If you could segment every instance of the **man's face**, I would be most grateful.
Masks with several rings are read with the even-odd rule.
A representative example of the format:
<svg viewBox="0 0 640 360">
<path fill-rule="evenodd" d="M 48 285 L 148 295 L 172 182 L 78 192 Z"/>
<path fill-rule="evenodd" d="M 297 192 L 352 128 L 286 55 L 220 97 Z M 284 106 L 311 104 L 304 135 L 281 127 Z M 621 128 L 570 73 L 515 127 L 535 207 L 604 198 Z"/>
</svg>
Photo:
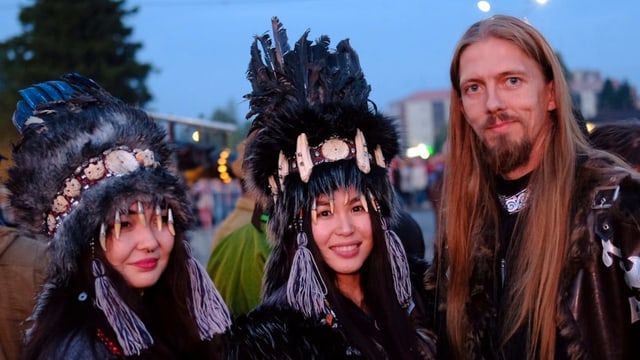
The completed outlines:
<svg viewBox="0 0 640 360">
<path fill-rule="evenodd" d="M 554 94 L 553 83 L 547 83 L 538 64 L 515 45 L 505 40 L 489 37 L 468 46 L 462 53 L 460 59 L 460 75 L 461 103 L 465 118 L 476 134 L 484 148 L 483 155 L 495 172 L 509 179 L 518 178 L 533 170 L 542 158 L 544 138 L 550 129 L 550 111 L 556 108 Z"/>
</svg>

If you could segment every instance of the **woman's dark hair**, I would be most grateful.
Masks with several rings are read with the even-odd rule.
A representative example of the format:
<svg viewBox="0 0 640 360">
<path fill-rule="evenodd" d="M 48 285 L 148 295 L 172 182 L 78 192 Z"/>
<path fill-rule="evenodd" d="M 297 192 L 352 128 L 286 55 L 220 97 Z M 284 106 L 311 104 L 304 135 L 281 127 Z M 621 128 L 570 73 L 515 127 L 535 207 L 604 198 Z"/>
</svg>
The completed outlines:
<svg viewBox="0 0 640 360">
<path fill-rule="evenodd" d="M 200 342 L 197 326 L 189 308 L 188 300 L 191 295 L 189 276 L 187 266 L 188 256 L 185 247 L 184 229 L 177 228 L 174 245 L 170 255 L 167 267 L 156 284 L 146 289 L 141 297 L 141 290 L 129 287 L 120 273 L 115 270 L 107 260 L 103 251 L 98 244 L 94 245 L 93 253 L 84 253 L 78 261 L 82 269 L 75 273 L 69 284 L 50 289 L 48 307 L 39 312 L 36 325 L 32 330 L 21 357 L 23 359 L 48 359 L 55 353 L 63 354 L 66 347 L 71 345 L 67 341 L 81 334 L 89 334 L 88 344 L 98 344 L 97 328 L 101 329 L 109 338 L 115 340 L 115 335 L 101 312 L 95 310 L 93 303 L 95 297 L 94 284 L 95 279 L 91 270 L 91 263 L 94 257 L 101 261 L 105 269 L 105 273 L 122 299 L 141 319 L 155 340 L 154 346 L 143 353 L 144 357 L 156 358 L 178 353 L 186 354 L 197 348 Z M 86 300 L 80 301 L 82 292 L 87 295 Z M 97 359 L 99 353 L 97 349 L 93 349 Z"/>
<path fill-rule="evenodd" d="M 636 168 L 640 168 L 640 120 L 629 120 L 603 124 L 596 126 L 592 131 L 589 139 L 592 145 L 597 149 L 608 151 L 618 156 L 631 165 Z"/>
<path fill-rule="evenodd" d="M 361 274 L 361 283 L 364 295 L 364 301 L 368 308 L 371 315 L 382 332 L 382 337 L 386 340 L 384 345 L 390 356 L 396 359 L 409 359 L 417 357 L 411 353 L 416 349 L 417 339 L 414 327 L 410 322 L 407 310 L 403 309 L 396 299 L 392 274 L 385 243 L 384 232 L 381 225 L 380 216 L 375 210 L 373 204 L 367 199 L 370 220 L 372 225 L 373 243 L 372 251 L 360 270 Z M 379 351 L 374 345 L 370 336 L 364 334 L 355 322 L 354 314 L 348 309 L 353 309 L 354 304 L 340 292 L 336 284 L 336 274 L 323 259 L 314 240 L 309 242 L 309 248 L 315 259 L 320 273 L 327 287 L 327 298 L 331 307 L 335 311 L 337 320 L 344 330 L 349 342 L 353 344 L 368 358 L 374 359 L 379 357 Z M 310 216 L 306 215 L 304 221 L 305 232 L 313 239 Z"/>
<path fill-rule="evenodd" d="M 62 354 L 66 352 L 70 339 L 82 334 L 90 334 L 91 338 L 87 339 L 89 344 L 95 344 L 96 331 L 88 331 L 91 327 L 96 328 L 104 324 L 94 317 L 93 305 L 89 295 L 84 302 L 80 300 L 83 293 L 88 295 L 93 286 L 88 286 L 86 272 L 74 272 L 67 285 L 57 284 L 46 284 L 44 289 L 49 291 L 49 300 L 45 308 L 38 310 L 39 314 L 36 322 L 27 335 L 27 339 L 19 358 L 30 360 L 56 358 L 56 354 Z M 84 264 L 90 262 L 90 254 L 85 254 L 81 260 Z M 92 349 L 97 359 L 97 348 Z"/>
</svg>

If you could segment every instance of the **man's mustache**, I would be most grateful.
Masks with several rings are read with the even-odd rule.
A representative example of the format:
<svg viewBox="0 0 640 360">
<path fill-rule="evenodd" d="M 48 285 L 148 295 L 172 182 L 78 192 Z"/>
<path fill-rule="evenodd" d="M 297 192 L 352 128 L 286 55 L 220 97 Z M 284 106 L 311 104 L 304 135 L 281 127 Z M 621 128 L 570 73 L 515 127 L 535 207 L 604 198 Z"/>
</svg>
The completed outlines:
<svg viewBox="0 0 640 360">
<path fill-rule="evenodd" d="M 500 113 L 488 115 L 486 119 L 485 120 L 485 124 L 484 126 L 485 128 L 493 126 L 499 121 L 520 121 L 520 119 L 516 116 L 514 116 L 505 112 L 500 112 Z"/>
</svg>

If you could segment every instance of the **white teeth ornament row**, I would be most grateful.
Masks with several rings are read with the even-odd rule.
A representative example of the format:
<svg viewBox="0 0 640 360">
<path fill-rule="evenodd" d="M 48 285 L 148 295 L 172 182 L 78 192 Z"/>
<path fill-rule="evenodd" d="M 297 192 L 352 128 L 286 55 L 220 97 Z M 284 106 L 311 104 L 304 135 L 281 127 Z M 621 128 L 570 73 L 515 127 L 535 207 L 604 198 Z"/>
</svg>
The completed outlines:
<svg viewBox="0 0 640 360">
<path fill-rule="evenodd" d="M 117 241 L 119 240 L 121 231 L 121 215 L 119 211 L 115 211 L 114 228 L 114 235 Z M 106 251 L 106 227 L 105 223 L 101 223 L 99 234 L 99 242 L 103 250 Z M 174 218 L 171 207 L 167 209 L 168 225 L 168 229 L 171 235 L 175 236 Z M 160 206 L 156 204 L 155 213 L 158 231 L 162 231 L 162 211 Z M 146 227 L 146 221 L 144 217 L 144 208 L 142 202 L 138 201 L 137 204 L 137 212 L 140 222 Z"/>
</svg>

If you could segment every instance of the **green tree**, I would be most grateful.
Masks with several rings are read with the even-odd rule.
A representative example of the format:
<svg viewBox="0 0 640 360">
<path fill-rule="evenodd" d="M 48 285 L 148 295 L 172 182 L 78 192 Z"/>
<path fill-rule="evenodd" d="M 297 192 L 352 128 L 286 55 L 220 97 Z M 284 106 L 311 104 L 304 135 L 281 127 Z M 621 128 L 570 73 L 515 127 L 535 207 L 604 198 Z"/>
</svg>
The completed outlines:
<svg viewBox="0 0 640 360">
<path fill-rule="evenodd" d="M 558 52 L 555 53 L 559 61 L 562 71 L 567 82 L 569 82 L 571 81 L 573 76 L 572 73 L 566 65 L 561 54 Z"/>
<path fill-rule="evenodd" d="M 635 103 L 633 94 L 632 89 L 628 82 L 625 80 L 620 86 L 618 90 L 619 103 L 620 109 L 624 109 L 627 110 L 631 109 L 635 109 Z"/>
<path fill-rule="evenodd" d="M 0 127 L 1 131 L 0 142 L 5 141 L 16 133 L 9 121 L 18 97 L 17 90 L 38 82 L 54 79 L 67 72 L 77 72 L 94 79 L 113 94 L 128 103 L 144 106 L 152 97 L 145 83 L 147 77 L 152 70 L 152 65 L 136 61 L 136 52 L 142 48 L 142 43 L 129 41 L 133 30 L 124 24 L 123 19 L 137 12 L 138 8 L 125 9 L 125 0 L 35 0 L 32 5 L 23 7 L 19 15 L 23 33 L 0 43 Z"/>
<path fill-rule="evenodd" d="M 216 121 L 235 124 L 238 126 L 237 130 L 230 134 L 226 145 L 233 149 L 242 141 L 246 138 L 251 122 L 247 120 L 238 118 L 236 103 L 234 100 L 229 100 L 225 107 L 221 108 L 215 108 L 211 116 L 211 120 Z"/>
<path fill-rule="evenodd" d="M 598 95 L 598 107 L 600 110 L 605 109 L 610 109 L 615 108 L 616 99 L 615 101 L 616 91 L 613 82 L 609 79 L 605 79 L 602 89 Z"/>
<path fill-rule="evenodd" d="M 601 91 L 598 95 L 598 106 L 599 110 L 624 110 L 635 109 L 635 102 L 631 86 L 625 80 L 622 84 L 618 85 L 610 79 L 606 79 L 604 83 Z"/>
<path fill-rule="evenodd" d="M 215 108 L 210 118 L 213 121 L 228 123 L 236 124 L 238 122 L 237 118 L 237 114 L 235 102 L 233 100 L 229 100 L 224 108 Z"/>
</svg>

